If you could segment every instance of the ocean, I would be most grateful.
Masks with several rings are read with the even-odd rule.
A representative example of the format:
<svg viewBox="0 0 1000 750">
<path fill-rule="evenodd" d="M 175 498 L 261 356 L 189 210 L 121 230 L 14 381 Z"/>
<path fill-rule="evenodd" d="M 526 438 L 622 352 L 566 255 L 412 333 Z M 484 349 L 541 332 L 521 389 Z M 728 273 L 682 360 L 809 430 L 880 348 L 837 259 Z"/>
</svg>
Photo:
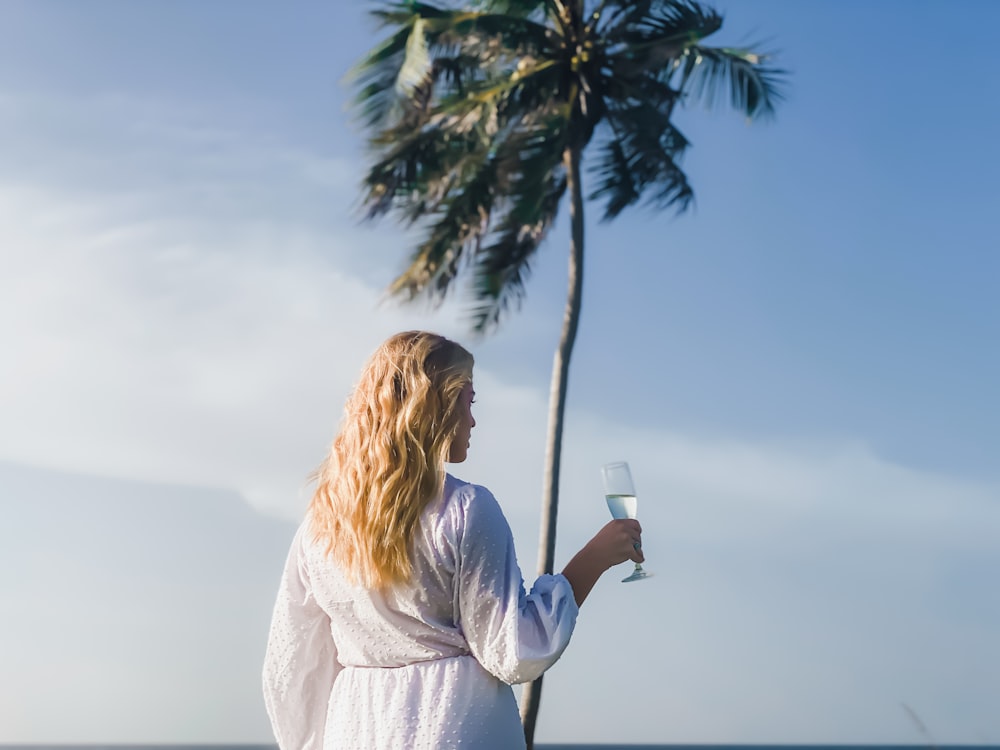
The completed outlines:
<svg viewBox="0 0 1000 750">
<path fill-rule="evenodd" d="M 906 745 L 874 744 L 830 745 L 818 744 L 813 745 L 805 744 L 596 744 L 552 743 L 536 744 L 536 750 L 1000 750 L 1000 745 L 979 744 L 953 745 L 940 745 L 929 743 Z M 82 744 L 0 744 L 0 750 L 277 750 L 277 746 L 272 744 Z"/>
</svg>

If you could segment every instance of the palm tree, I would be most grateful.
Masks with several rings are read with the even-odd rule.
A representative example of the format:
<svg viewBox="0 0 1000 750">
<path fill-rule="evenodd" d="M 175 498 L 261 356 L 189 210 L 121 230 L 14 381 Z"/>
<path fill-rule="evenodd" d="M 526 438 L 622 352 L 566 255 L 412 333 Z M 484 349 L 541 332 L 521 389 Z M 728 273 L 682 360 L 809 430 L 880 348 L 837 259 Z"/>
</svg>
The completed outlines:
<svg viewBox="0 0 1000 750">
<path fill-rule="evenodd" d="M 584 193 L 581 170 L 584 155 L 592 156 L 595 185 L 587 198 L 601 202 L 605 221 L 642 200 L 659 209 L 685 210 L 694 194 L 678 162 L 689 142 L 671 121 L 675 106 L 693 100 L 710 103 L 723 98 L 748 118 L 772 114 L 784 75 L 751 49 L 708 47 L 701 41 L 722 27 L 722 16 L 694 0 L 483 0 L 465 3 L 401 1 L 379 5 L 373 14 L 390 33 L 354 70 L 355 105 L 369 137 L 370 167 L 364 179 L 363 203 L 368 219 L 390 214 L 423 232 L 406 268 L 388 287 L 392 295 L 441 301 L 463 281 L 472 297 L 471 325 L 479 334 L 493 329 L 508 310 L 522 301 L 533 257 L 549 231 L 567 192 L 570 222 L 569 290 L 551 384 L 538 573 L 553 572 L 562 429 L 569 368 L 581 308 L 584 238 Z M 541 680 L 527 687 L 521 705 L 528 745 L 532 746 Z"/>
</svg>

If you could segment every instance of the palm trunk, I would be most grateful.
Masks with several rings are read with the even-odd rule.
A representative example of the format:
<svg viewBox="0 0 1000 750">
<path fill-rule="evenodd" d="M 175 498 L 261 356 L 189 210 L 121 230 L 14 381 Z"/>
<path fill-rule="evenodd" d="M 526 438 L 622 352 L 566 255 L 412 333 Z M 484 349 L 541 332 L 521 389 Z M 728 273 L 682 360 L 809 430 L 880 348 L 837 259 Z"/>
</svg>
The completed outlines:
<svg viewBox="0 0 1000 750">
<path fill-rule="evenodd" d="M 550 390 L 549 413 L 543 500 L 539 546 L 538 574 L 551 574 L 553 570 L 555 546 L 562 436 L 570 360 L 578 328 L 582 298 L 584 232 L 583 204 L 580 169 L 580 149 L 572 144 L 563 152 L 570 198 L 571 239 L 568 276 L 569 288 L 559 345 L 555 355 Z M 542 677 L 524 687 L 521 703 L 521 716 L 528 750 L 532 750 L 541 692 Z"/>
</svg>

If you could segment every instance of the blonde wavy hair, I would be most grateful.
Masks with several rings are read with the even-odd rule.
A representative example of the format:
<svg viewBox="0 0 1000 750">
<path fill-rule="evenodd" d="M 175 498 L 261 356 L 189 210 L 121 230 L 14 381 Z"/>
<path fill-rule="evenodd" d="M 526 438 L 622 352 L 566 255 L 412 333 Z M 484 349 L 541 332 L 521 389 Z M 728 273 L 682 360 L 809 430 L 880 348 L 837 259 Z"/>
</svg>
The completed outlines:
<svg viewBox="0 0 1000 750">
<path fill-rule="evenodd" d="M 370 588 L 381 588 L 409 580 L 412 572 L 410 549 L 423 509 L 441 494 L 445 473 L 444 466 L 460 421 L 459 398 L 463 387 L 472 381 L 473 356 L 458 344 L 436 334 L 412 330 L 391 337 L 371 356 L 346 404 L 343 423 L 327 457 L 315 473 L 316 485 L 309 510 L 314 538 L 322 544 L 352 582 Z"/>
</svg>

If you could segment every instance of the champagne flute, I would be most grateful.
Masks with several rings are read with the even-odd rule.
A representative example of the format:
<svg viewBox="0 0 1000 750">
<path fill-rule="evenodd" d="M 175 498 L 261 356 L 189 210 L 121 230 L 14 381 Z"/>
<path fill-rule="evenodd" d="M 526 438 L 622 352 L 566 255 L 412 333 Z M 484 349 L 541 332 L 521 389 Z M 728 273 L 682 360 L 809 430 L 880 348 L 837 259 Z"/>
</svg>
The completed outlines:
<svg viewBox="0 0 1000 750">
<path fill-rule="evenodd" d="M 602 474 L 607 504 L 613 518 L 618 519 L 628 518 L 635 519 L 637 512 L 637 498 L 628 463 L 624 462 L 616 462 L 607 464 L 602 467 Z M 651 577 L 652 573 L 646 572 L 639 563 L 635 563 L 635 570 L 621 582 L 631 582 Z"/>
</svg>

